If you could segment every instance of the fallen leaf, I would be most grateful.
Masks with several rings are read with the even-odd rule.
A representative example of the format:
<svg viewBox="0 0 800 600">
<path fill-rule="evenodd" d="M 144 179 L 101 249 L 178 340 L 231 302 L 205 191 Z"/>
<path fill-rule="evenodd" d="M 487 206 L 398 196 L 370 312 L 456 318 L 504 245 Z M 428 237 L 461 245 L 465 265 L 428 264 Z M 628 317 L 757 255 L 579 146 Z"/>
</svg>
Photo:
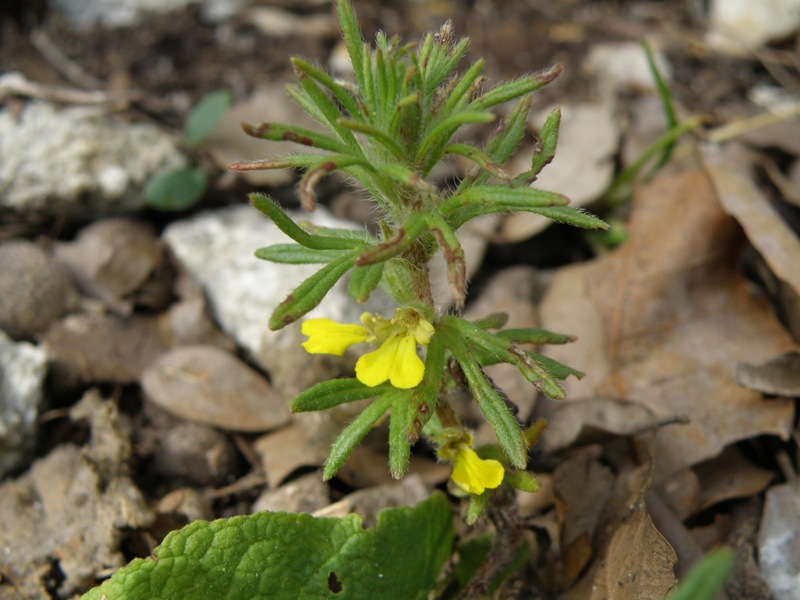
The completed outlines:
<svg viewBox="0 0 800 600">
<path fill-rule="evenodd" d="M 542 324 L 547 329 L 579 335 L 577 343 L 544 348 L 545 354 L 588 373 L 582 380 L 567 379 L 564 384 L 569 398 L 605 396 L 625 398 L 647 406 L 659 418 L 688 418 L 688 424 L 665 427 L 657 431 L 656 479 L 717 455 L 732 442 L 767 433 L 787 438 L 792 427 L 793 403 L 783 399 L 764 401 L 760 395 L 737 386 L 730 373 L 736 360 L 762 360 L 793 348 L 794 344 L 765 301 L 755 300 L 735 266 L 740 237 L 738 226 L 719 207 L 709 180 L 700 170 L 659 177 L 637 192 L 630 222 L 630 242 L 611 254 L 583 264 L 562 268 L 556 273 L 540 308 Z"/>
<path fill-rule="evenodd" d="M 773 358 L 760 365 L 754 365 L 743 362 L 737 362 L 734 367 L 734 377 L 737 383 L 748 389 L 767 394 L 793 397 L 800 396 L 800 352 L 789 352 Z"/>
<path fill-rule="evenodd" d="M 770 202 L 756 186 L 751 175 L 753 158 L 741 145 L 731 144 L 722 147 L 710 145 L 703 146 L 701 155 L 706 170 L 724 210 L 738 221 L 750 241 L 768 264 L 772 272 L 781 284 L 787 297 L 784 302 L 787 318 L 796 336 L 800 334 L 800 238 L 786 223 Z"/>
<path fill-rule="evenodd" d="M 763 491 L 775 477 L 775 472 L 753 465 L 734 445 L 723 451 L 719 456 L 695 465 L 693 469 L 702 485 L 696 509 L 698 512 L 723 501 L 735 498 L 744 498 L 756 495 Z"/>
<path fill-rule="evenodd" d="M 164 354 L 144 371 L 141 382 L 146 398 L 174 415 L 190 421 L 210 425 L 228 430 L 251 432 L 268 431 L 289 422 L 290 414 L 286 400 L 273 394 L 265 378 L 231 354 L 217 347 L 197 345 L 176 348 Z"/>
<path fill-rule="evenodd" d="M 625 436 L 638 434 L 676 421 L 673 417 L 659 419 L 648 406 L 637 402 L 614 398 L 601 398 L 581 399 L 555 405 L 547 420 L 547 425 L 540 439 L 542 451 L 553 453 L 573 445 L 583 445 L 600 442 L 615 436 Z"/>
</svg>

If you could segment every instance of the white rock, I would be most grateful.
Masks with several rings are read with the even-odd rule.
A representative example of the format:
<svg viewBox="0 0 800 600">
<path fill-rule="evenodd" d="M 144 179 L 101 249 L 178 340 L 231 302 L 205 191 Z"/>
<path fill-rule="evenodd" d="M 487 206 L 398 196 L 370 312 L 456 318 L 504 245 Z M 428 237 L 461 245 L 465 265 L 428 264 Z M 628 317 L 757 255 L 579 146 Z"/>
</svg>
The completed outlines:
<svg viewBox="0 0 800 600">
<path fill-rule="evenodd" d="M 71 108 L 58 111 L 50 104 L 35 102 L 27 105 L 18 117 L 8 111 L 0 111 L 0 206 L 22 213 L 30 213 L 87 216 L 136 211 L 144 206 L 141 190 L 148 179 L 156 173 L 184 166 L 186 161 L 171 137 L 149 124 L 122 124 L 94 110 Z"/>
<path fill-rule="evenodd" d="M 297 323 L 274 333 L 268 329 L 268 320 L 271 312 L 296 286 L 319 269 L 320 265 L 281 265 L 254 258 L 254 251 L 263 246 L 291 242 L 273 223 L 254 208 L 243 205 L 202 213 L 192 219 L 171 224 L 164 232 L 164 239 L 182 265 L 202 286 L 220 326 L 251 354 L 252 358 L 269 372 L 274 391 L 291 397 L 323 378 L 342 373 L 342 362 L 326 355 L 308 355 L 300 345 L 304 338 Z M 308 317 L 328 317 L 336 321 L 356 323 L 364 310 L 379 310 L 384 304 L 378 291 L 367 305 L 357 306 L 347 294 L 345 281 L 340 281 Z M 289 212 L 293 218 L 329 227 L 349 227 L 348 223 L 334 218 L 321 206 L 312 213 Z"/>
<path fill-rule="evenodd" d="M 86 30 L 97 24 L 107 27 L 123 27 L 135 25 L 139 23 L 144 13 L 149 11 L 166 13 L 175 11 L 203 0 L 52 0 L 48 5 L 63 16 L 71 26 L 79 30 Z"/>
<path fill-rule="evenodd" d="M 746 55 L 768 42 L 777 40 L 789 36 L 800 27 L 800 0 L 713 0 L 710 7 L 709 24 L 706 40 L 713 49 L 735 55 Z"/>
<path fill-rule="evenodd" d="M 633 42 L 600 44 L 593 46 L 585 63 L 585 68 L 595 76 L 601 88 L 618 91 L 622 88 L 651 92 L 656 90 L 656 84 L 645 54 L 641 44 Z M 672 71 L 671 66 L 665 56 L 655 48 L 652 48 L 654 62 L 662 78 L 668 83 L 672 77 Z"/>
<path fill-rule="evenodd" d="M 21 465 L 27 451 L 31 449 L 35 440 L 37 415 L 43 396 L 43 384 L 47 368 L 47 356 L 45 351 L 27 342 L 16 343 L 0 330 L 0 478 Z"/>
</svg>

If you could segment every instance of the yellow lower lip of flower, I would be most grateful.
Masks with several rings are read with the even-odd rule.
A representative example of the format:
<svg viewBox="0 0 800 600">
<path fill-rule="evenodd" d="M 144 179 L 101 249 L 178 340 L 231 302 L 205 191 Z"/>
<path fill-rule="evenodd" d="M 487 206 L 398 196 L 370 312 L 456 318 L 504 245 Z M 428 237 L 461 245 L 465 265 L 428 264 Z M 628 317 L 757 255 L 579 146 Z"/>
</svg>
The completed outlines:
<svg viewBox="0 0 800 600">
<path fill-rule="evenodd" d="M 503 481 L 505 470 L 499 461 L 491 459 L 481 459 L 474 450 L 466 446 L 461 446 L 455 456 L 453 472 L 451 478 L 458 487 L 469 494 L 480 495 L 487 489 L 497 488 Z"/>
<path fill-rule="evenodd" d="M 416 341 L 413 335 L 404 334 L 390 336 L 377 350 L 361 356 L 356 365 L 356 376 L 359 381 L 370 387 L 376 386 L 388 380 L 395 387 L 401 389 L 409 389 L 415 387 L 421 382 L 424 372 L 424 364 L 417 354 L 416 349 Z"/>
<path fill-rule="evenodd" d="M 370 335 L 366 328 L 360 325 L 350 324 L 341 324 L 327 318 L 309 319 L 303 322 L 301 330 L 309 339 L 301 345 L 310 354 L 330 354 L 340 356 L 352 345 L 367 341 Z"/>
</svg>

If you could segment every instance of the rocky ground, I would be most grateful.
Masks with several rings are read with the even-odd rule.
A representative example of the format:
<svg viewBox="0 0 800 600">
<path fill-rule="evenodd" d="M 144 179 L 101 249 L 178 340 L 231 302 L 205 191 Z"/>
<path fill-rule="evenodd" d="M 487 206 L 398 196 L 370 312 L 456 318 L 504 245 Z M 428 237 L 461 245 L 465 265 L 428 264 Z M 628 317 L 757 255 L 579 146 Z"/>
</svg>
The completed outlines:
<svg viewBox="0 0 800 600">
<path fill-rule="evenodd" d="M 163 2 L 7 2 L 0 10 L 0 485 L 0 598 L 71 598 L 135 557 L 144 556 L 170 531 L 190 521 L 270 510 L 374 516 L 381 507 L 420 502 L 435 488 L 446 489 L 450 470 L 422 448 L 414 455 L 409 477 L 394 483 L 386 472 L 385 431 L 367 438 L 335 480 L 323 484 L 319 470 L 332 438 L 352 416 L 348 411 L 291 416 L 287 405 L 296 394 L 319 380 L 351 372 L 354 359 L 307 355 L 298 328 L 269 332 L 267 315 L 309 272 L 256 260 L 253 250 L 282 240 L 280 232 L 245 201 L 249 191 L 262 190 L 298 212 L 293 172 L 230 173 L 225 166 L 286 149 L 242 134 L 239 122 L 306 122 L 281 89 L 292 77 L 288 57 L 297 54 L 343 74 L 347 67 L 329 0 L 175 0 Z M 536 97 L 530 132 L 510 170 L 524 170 L 544 115 L 557 103 L 564 114 L 557 156 L 536 184 L 565 194 L 615 225 L 610 236 L 589 235 L 520 214 L 480 222 L 464 234 L 472 278 L 468 315 L 508 310 L 513 326 L 539 326 L 580 336 L 577 343 L 541 351 L 588 374 L 566 382 L 568 400 L 558 405 L 537 397 L 517 373 L 498 367 L 490 373 L 528 420 L 544 415 L 550 424 L 532 457 L 543 491 L 519 498 L 532 560 L 506 584 L 503 597 L 592 598 L 631 571 L 667 585 L 710 549 L 726 543 L 737 549 L 737 568 L 726 590 L 728 599 L 798 598 L 798 537 L 781 535 L 798 527 L 796 398 L 800 396 L 800 62 L 797 2 L 755 3 L 737 15 L 726 2 L 415 0 L 395 3 L 354 2 L 367 40 L 380 30 L 412 39 L 450 19 L 472 42 L 469 58 L 484 57 L 493 82 L 560 63 L 565 73 Z M 622 176 L 668 128 L 661 98 L 640 42 L 647 39 L 685 129 L 666 165 L 628 181 Z M 166 212 L 142 193 L 154 175 L 189 166 L 205 172 L 209 182 L 198 204 Z M 364 227 L 372 216 L 363 199 L 333 178 L 322 183 L 319 209 L 305 217 L 320 225 Z M 198 146 L 186 138 L 183 121 L 203 96 L 221 88 L 234 100 L 215 130 Z M 314 314 L 354 322 L 362 310 L 337 288 Z M 627 580 L 626 597 L 653 597 Z M 440 180 L 459 175 L 457 162 Z"/>
</svg>

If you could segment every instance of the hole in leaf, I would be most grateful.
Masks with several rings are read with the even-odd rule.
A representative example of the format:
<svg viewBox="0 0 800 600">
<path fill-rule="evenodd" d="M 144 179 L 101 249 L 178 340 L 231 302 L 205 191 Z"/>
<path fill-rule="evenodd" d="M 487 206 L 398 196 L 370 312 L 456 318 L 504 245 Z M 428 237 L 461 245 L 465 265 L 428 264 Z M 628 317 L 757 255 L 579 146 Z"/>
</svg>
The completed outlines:
<svg viewBox="0 0 800 600">
<path fill-rule="evenodd" d="M 343 589 L 343 585 L 334 571 L 331 571 L 328 577 L 327 584 L 328 589 L 333 593 L 336 594 L 340 593 Z"/>
</svg>

